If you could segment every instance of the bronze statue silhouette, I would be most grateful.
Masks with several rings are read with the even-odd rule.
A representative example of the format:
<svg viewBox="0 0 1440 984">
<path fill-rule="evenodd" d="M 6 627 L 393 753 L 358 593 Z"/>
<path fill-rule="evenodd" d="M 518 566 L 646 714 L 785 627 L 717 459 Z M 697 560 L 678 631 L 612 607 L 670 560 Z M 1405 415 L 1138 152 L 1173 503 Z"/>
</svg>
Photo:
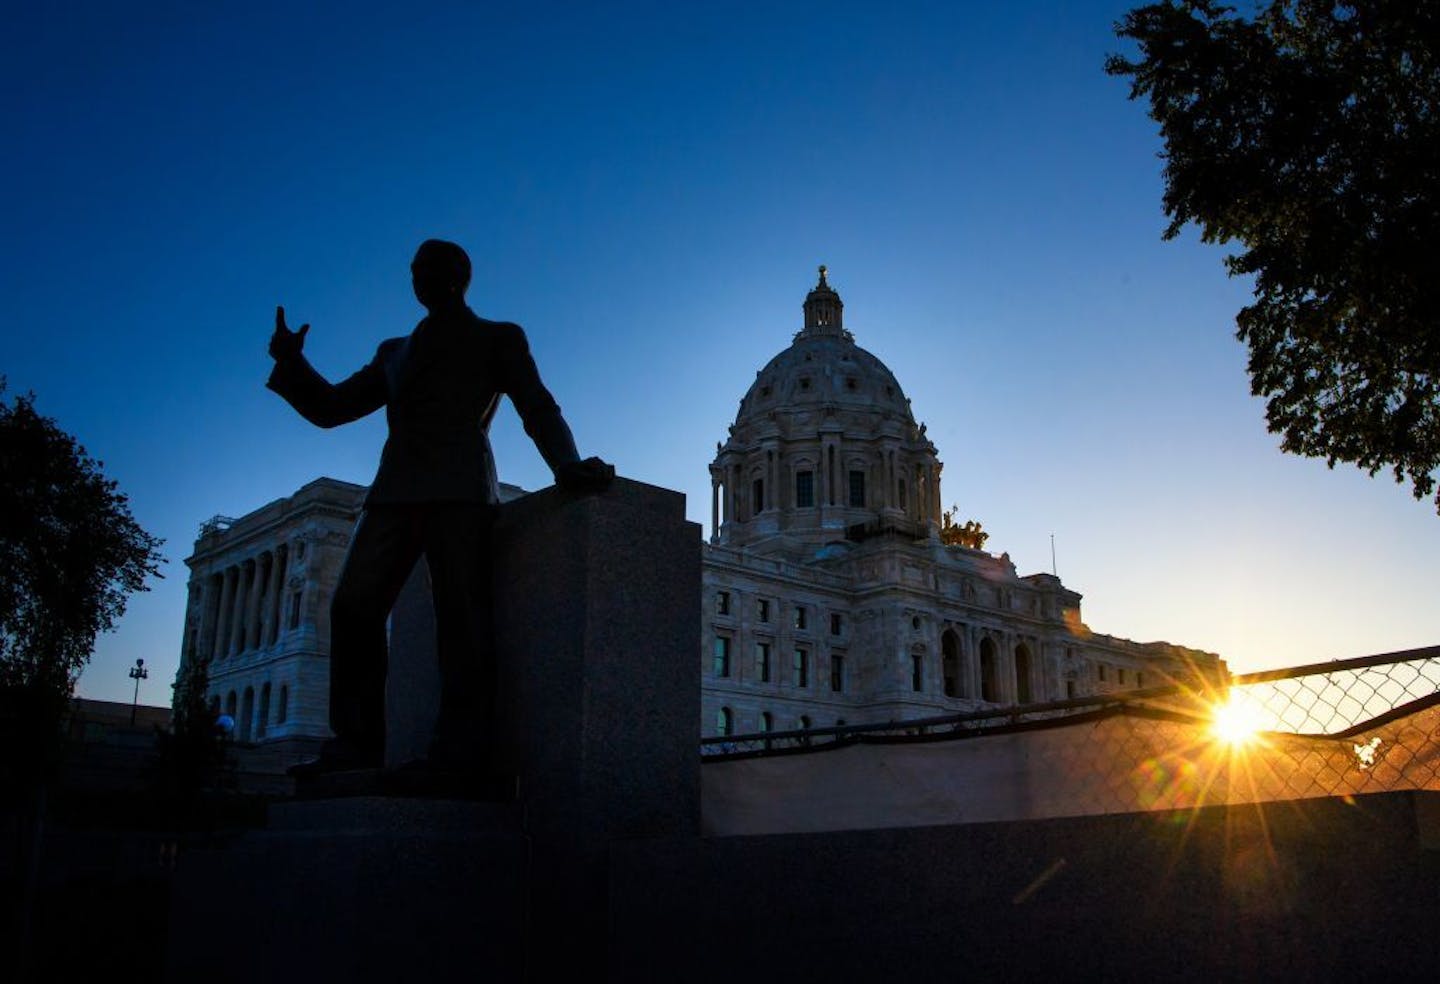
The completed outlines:
<svg viewBox="0 0 1440 984">
<path fill-rule="evenodd" d="M 319 758 L 291 770 L 298 776 L 383 766 L 385 742 L 386 619 L 416 562 L 423 554 L 431 575 L 441 686 L 440 707 L 427 765 L 452 772 L 482 769 L 496 710 L 496 665 L 491 642 L 490 536 L 498 500 L 497 478 L 487 432 L 501 394 L 508 395 L 560 487 L 582 492 L 604 489 L 615 470 L 597 457 L 580 460 L 571 432 L 551 394 L 542 383 L 520 325 L 478 318 L 464 302 L 471 271 L 468 255 L 455 243 L 429 239 L 420 246 L 411 265 L 414 294 L 428 312 L 410 335 L 381 342 L 372 361 L 349 377 L 332 385 L 301 354 L 309 323 L 291 332 L 280 306 L 268 351 L 276 362 L 266 384 L 312 423 L 326 428 L 348 423 L 385 406 L 389 434 L 347 554 L 331 605 L 330 724 L 334 737 L 322 745 Z"/>
</svg>

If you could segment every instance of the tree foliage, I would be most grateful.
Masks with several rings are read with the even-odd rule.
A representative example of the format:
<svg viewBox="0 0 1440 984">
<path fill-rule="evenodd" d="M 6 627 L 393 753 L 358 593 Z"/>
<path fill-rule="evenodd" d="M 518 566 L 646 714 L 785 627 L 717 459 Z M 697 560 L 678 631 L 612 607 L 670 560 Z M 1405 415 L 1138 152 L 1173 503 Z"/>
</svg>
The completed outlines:
<svg viewBox="0 0 1440 984">
<path fill-rule="evenodd" d="M 1267 423 L 1288 452 L 1355 464 L 1373 474 L 1387 468 L 1420 499 L 1434 492 L 1440 457 L 1440 126 L 1440 5 L 1407 0 L 1337 3 L 1320 0 L 1275 0 L 1248 17 L 1208 0 L 1172 0 L 1134 8 L 1114 29 L 1140 46 L 1138 59 L 1110 56 L 1106 70 L 1132 80 L 1131 99 L 1147 99 L 1163 138 L 1165 238 L 1172 238 L 1188 223 L 1196 223 L 1204 241 L 1242 247 L 1225 259 L 1231 274 L 1254 276 L 1254 302 L 1239 312 L 1237 336 L 1248 345 L 1252 392 L 1267 399 Z"/>
<path fill-rule="evenodd" d="M 145 532 L 132 517 L 126 496 L 102 474 L 101 466 L 51 419 L 36 413 L 33 395 L 21 395 L 11 403 L 0 398 L 0 687 L 27 691 L 41 696 L 68 695 L 91 652 L 97 635 L 112 628 L 124 611 L 129 593 L 147 590 L 146 578 L 159 575 L 161 541 Z"/>
</svg>

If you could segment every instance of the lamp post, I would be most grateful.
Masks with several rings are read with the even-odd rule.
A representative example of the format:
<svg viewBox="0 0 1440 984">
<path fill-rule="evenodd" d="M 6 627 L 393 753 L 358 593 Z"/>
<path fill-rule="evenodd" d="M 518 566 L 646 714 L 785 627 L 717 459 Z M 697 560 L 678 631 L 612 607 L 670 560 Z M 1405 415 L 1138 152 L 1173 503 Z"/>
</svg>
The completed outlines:
<svg viewBox="0 0 1440 984">
<path fill-rule="evenodd" d="M 148 678 L 148 672 L 144 667 L 144 659 L 137 658 L 135 667 L 131 668 L 128 673 L 129 677 L 135 681 L 134 696 L 132 706 L 131 727 L 135 726 L 138 707 L 138 690 L 141 680 Z"/>
</svg>

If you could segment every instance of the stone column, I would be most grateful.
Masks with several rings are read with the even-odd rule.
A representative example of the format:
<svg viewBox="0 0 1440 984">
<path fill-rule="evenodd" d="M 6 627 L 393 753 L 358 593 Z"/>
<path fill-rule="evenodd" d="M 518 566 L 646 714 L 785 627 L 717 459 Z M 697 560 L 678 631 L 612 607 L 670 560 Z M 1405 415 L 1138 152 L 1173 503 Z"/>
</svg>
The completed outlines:
<svg viewBox="0 0 1440 984">
<path fill-rule="evenodd" d="M 256 612 L 261 578 L 259 558 L 257 554 L 249 563 L 249 574 L 246 585 L 241 636 L 242 652 L 254 647 L 254 623 Z"/>
<path fill-rule="evenodd" d="M 274 603 L 274 628 L 272 633 L 274 641 L 278 640 L 284 628 L 284 620 L 286 615 L 285 602 L 289 578 L 290 558 L 290 548 L 288 543 L 281 543 L 277 550 L 278 561 L 277 566 L 278 570 Z"/>
<path fill-rule="evenodd" d="M 268 562 L 269 552 L 263 552 L 255 557 L 253 578 L 247 623 L 247 638 L 251 649 L 259 649 L 264 644 L 260 629 L 263 619 L 263 608 L 267 599 L 266 591 L 271 571 Z"/>
<path fill-rule="evenodd" d="M 218 607 L 218 591 L 213 574 L 206 573 L 201 580 L 201 593 L 198 642 L 193 657 L 203 661 L 209 659 L 213 651 L 214 618 Z"/>
<path fill-rule="evenodd" d="M 241 646 L 248 589 L 248 579 L 245 568 L 248 561 L 243 561 L 236 565 L 236 583 L 231 613 L 230 640 L 228 651 L 237 654 L 241 651 Z"/>
<path fill-rule="evenodd" d="M 221 592 L 217 617 L 217 630 L 212 658 L 222 658 L 228 654 L 235 585 L 235 568 L 227 567 L 221 574 Z"/>
<path fill-rule="evenodd" d="M 1020 643 L 1017 636 L 1010 635 L 1006 647 L 1006 652 L 1008 665 L 1006 677 L 1010 692 L 1009 704 L 1014 705 L 1020 704 L 1019 673 L 1019 661 L 1015 652 Z"/>
<path fill-rule="evenodd" d="M 939 479 L 939 468 L 932 464 L 928 466 L 930 473 L 929 485 L 932 490 L 932 498 L 929 521 L 937 527 L 941 524 L 941 514 L 942 506 Z"/>
<path fill-rule="evenodd" d="M 274 601 L 279 587 L 278 578 L 279 563 L 277 550 L 273 548 L 264 555 L 269 559 L 266 569 L 266 578 L 262 603 L 260 607 L 259 645 L 264 648 L 270 644 L 274 621 Z"/>
<path fill-rule="evenodd" d="M 778 510 L 781 506 L 781 461 L 777 446 L 773 445 L 767 449 L 770 467 L 770 479 L 771 489 L 766 503 L 767 508 Z"/>
<path fill-rule="evenodd" d="M 711 542 L 718 541 L 720 516 L 719 512 L 720 496 L 720 483 L 716 476 L 712 473 L 711 520 Z"/>
</svg>

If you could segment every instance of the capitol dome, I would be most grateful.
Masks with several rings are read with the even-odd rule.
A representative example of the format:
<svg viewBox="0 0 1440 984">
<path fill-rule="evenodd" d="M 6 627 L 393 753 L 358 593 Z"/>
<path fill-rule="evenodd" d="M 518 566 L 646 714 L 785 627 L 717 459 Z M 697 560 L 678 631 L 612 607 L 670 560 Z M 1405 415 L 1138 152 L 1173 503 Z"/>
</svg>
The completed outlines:
<svg viewBox="0 0 1440 984">
<path fill-rule="evenodd" d="M 804 324 L 789 346 L 765 364 L 742 399 L 735 421 L 712 466 L 712 526 L 716 543 L 805 547 L 884 531 L 919 539 L 933 535 L 938 525 L 940 464 L 895 376 L 876 356 L 856 345 L 852 334 L 843 327 L 843 304 L 821 266 L 819 280 L 804 301 Z"/>
</svg>

